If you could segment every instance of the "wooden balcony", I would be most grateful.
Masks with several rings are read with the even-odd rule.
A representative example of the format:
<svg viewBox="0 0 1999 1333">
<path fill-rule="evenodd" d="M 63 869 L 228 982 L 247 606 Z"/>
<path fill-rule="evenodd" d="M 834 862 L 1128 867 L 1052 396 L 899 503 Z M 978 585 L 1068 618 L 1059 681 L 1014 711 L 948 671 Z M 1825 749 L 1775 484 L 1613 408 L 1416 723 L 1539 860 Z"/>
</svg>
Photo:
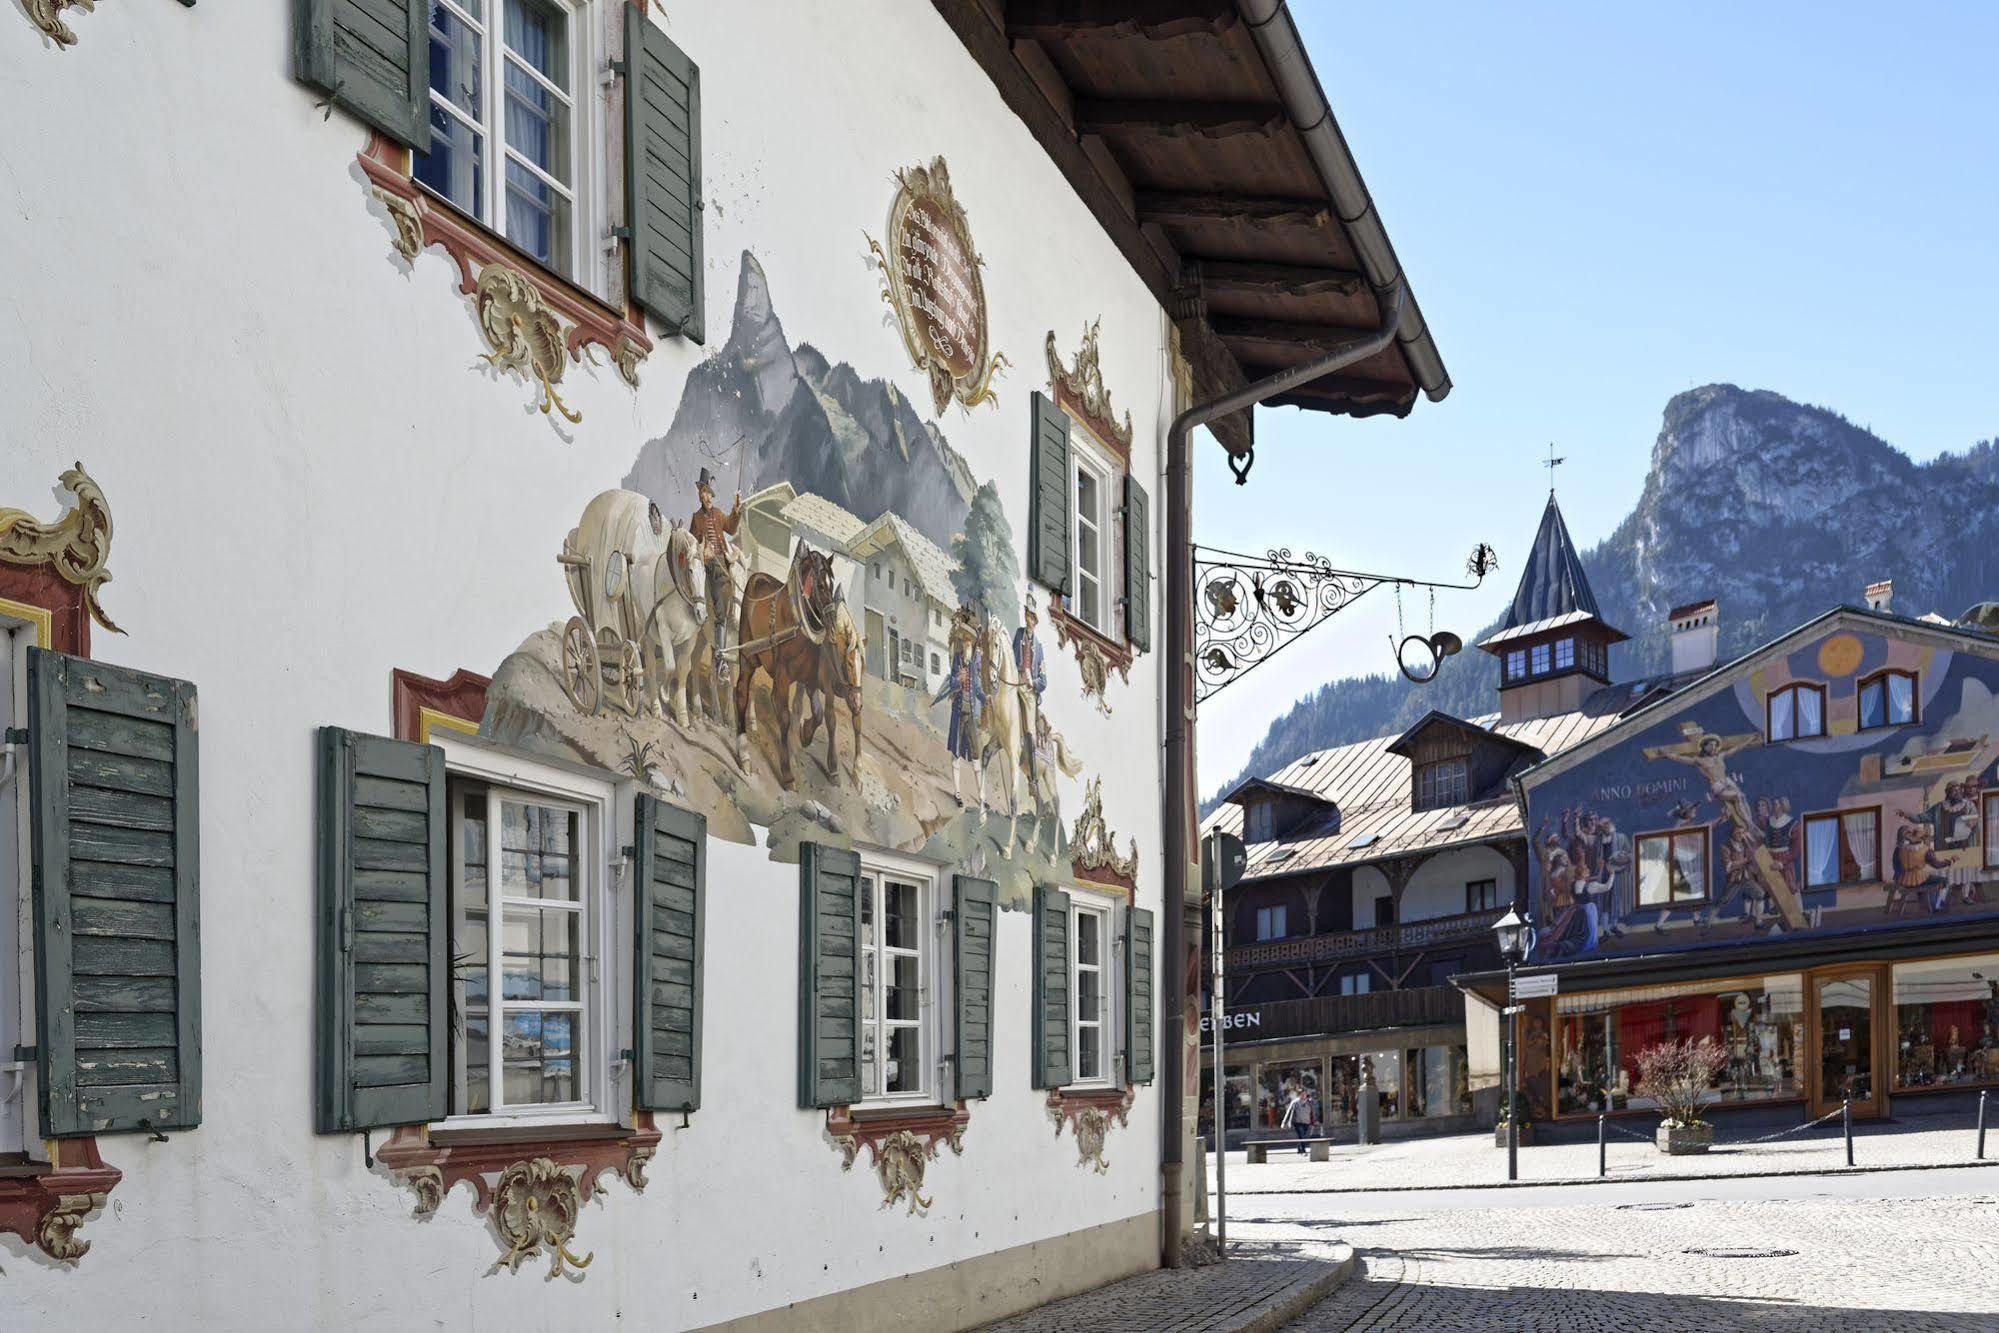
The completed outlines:
<svg viewBox="0 0 1999 1333">
<path fill-rule="evenodd" d="M 1232 974 L 1241 969 L 1265 970 L 1422 950 L 1449 943 L 1491 938 L 1491 929 L 1507 909 L 1502 908 L 1401 924 L 1234 946 L 1227 950 L 1227 965 Z"/>
<path fill-rule="evenodd" d="M 1352 995 L 1339 995 L 1234 1006 L 1233 1011 L 1240 1015 L 1255 1015 L 1254 1025 L 1231 1025 L 1226 1038 L 1231 1043 L 1286 1037 L 1426 1026 L 1455 1025 L 1465 1022 L 1463 994 L 1452 986 L 1425 986 Z"/>
</svg>

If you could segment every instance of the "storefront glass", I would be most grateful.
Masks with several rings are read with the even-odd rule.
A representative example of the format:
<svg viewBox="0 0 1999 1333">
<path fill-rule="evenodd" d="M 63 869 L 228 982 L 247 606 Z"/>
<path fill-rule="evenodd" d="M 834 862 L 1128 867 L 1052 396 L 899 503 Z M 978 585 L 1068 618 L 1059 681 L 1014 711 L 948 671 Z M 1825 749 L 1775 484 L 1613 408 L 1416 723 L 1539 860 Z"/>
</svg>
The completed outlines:
<svg viewBox="0 0 1999 1333">
<path fill-rule="evenodd" d="M 1896 1016 L 1896 1087 L 1907 1089 L 1999 1082 L 1999 954 L 1901 964 L 1893 968 L 1893 998 Z"/>
<path fill-rule="evenodd" d="M 1472 1108 L 1464 1047 L 1433 1046 L 1408 1050 L 1405 1057 L 1408 1076 L 1403 1112 L 1407 1118 L 1439 1118 L 1470 1113 Z"/>
<path fill-rule="evenodd" d="M 1361 1056 L 1361 1076 L 1364 1084 L 1367 1071 L 1371 1068 L 1380 1095 L 1379 1104 L 1381 1117 L 1384 1121 L 1398 1118 L 1402 1115 L 1403 1069 L 1403 1053 L 1398 1050 L 1369 1053 Z"/>
<path fill-rule="evenodd" d="M 1258 1070 L 1257 1099 L 1257 1129 L 1274 1131 L 1282 1129 L 1285 1110 L 1294 1090 L 1300 1090 L 1312 1098 L 1321 1110 L 1315 1121 L 1323 1118 L 1320 1065 L 1318 1061 L 1262 1065 Z"/>
<path fill-rule="evenodd" d="M 1252 1126 L 1252 1111 L 1254 1104 L 1253 1087 L 1250 1070 L 1243 1066 L 1225 1066 L 1224 1095 L 1226 1111 L 1225 1127 L 1229 1130 L 1249 1130 Z"/>
<path fill-rule="evenodd" d="M 1730 1058 L 1710 1089 L 1709 1101 L 1723 1104 L 1802 1097 L 1805 1074 L 1800 1062 L 1806 1046 L 1803 979 L 1791 974 L 1723 987 L 1705 983 L 1562 996 L 1559 1001 L 1558 1111 L 1564 1115 L 1655 1108 L 1653 1100 L 1635 1095 L 1638 1055 L 1656 1044 L 1707 1037 L 1722 1046 Z"/>
</svg>

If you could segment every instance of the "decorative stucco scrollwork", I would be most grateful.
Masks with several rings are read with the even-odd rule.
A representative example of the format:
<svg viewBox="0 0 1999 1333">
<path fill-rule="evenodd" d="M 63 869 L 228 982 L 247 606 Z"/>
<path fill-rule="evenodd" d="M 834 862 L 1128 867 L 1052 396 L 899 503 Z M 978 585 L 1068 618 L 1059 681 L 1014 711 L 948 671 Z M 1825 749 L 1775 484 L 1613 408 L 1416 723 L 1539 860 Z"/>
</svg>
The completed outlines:
<svg viewBox="0 0 1999 1333">
<path fill-rule="evenodd" d="M 95 0 L 23 0 L 29 20 L 60 47 L 75 46 L 78 40 L 75 33 L 62 19 L 64 10 L 77 9 L 87 12 L 94 12 Z"/>
<path fill-rule="evenodd" d="M 1073 867 L 1079 877 L 1090 879 L 1110 878 L 1129 888 L 1135 884 L 1139 859 L 1135 837 L 1129 840 L 1129 854 L 1120 856 L 1114 846 L 1115 837 L 1109 829 L 1102 810 L 1101 776 L 1088 780 L 1083 808 L 1079 811 L 1070 839 Z"/>
<path fill-rule="evenodd" d="M 421 215 L 413 202 L 401 196 L 382 190 L 375 190 L 375 196 L 384 205 L 395 231 L 395 247 L 406 261 L 414 262 L 425 247 Z"/>
<path fill-rule="evenodd" d="M 846 1108 L 835 1108 L 828 1116 L 825 1131 L 828 1142 L 841 1154 L 842 1170 L 851 1170 L 865 1145 L 883 1192 L 882 1208 L 904 1203 L 910 1216 L 926 1213 L 932 1202 L 923 1192 L 928 1164 L 937 1158 L 939 1147 L 948 1145 L 954 1155 L 963 1155 L 963 1133 L 969 1122 L 970 1112 L 961 1101 L 955 1108 L 937 1107 L 901 1114 L 856 1120 Z"/>
<path fill-rule="evenodd" d="M 43 1216 L 37 1230 L 37 1244 L 49 1256 L 61 1262 L 76 1263 L 90 1248 L 90 1242 L 80 1238 L 76 1233 L 92 1212 L 104 1205 L 106 1197 L 103 1193 L 60 1194 L 53 1208 Z"/>
<path fill-rule="evenodd" d="M 577 1180 L 570 1172 L 545 1157 L 513 1163 L 502 1172 L 493 1190 L 492 1221 L 509 1250 L 500 1262 L 515 1272 L 525 1258 L 539 1254 L 545 1246 L 551 1254 L 551 1277 L 563 1276 L 565 1264 L 577 1270 L 586 1269 L 594 1259 L 594 1252 L 579 1259 L 569 1251 L 580 1203 Z"/>
<path fill-rule="evenodd" d="M 634 1149 L 627 1158 L 620 1171 L 621 1176 L 635 1192 L 643 1192 L 649 1182 L 646 1175 L 646 1171 L 655 1151 L 652 1147 Z"/>
<path fill-rule="evenodd" d="M 889 1207 L 906 1198 L 909 1213 L 913 1215 L 930 1207 L 931 1200 L 921 1193 L 927 1160 L 934 1155 L 934 1145 L 928 1144 L 909 1131 L 901 1131 L 875 1146 L 875 1165 L 884 1193 L 882 1207 Z"/>
<path fill-rule="evenodd" d="M 555 410 L 572 423 L 581 422 L 581 415 L 563 403 L 555 387 L 562 380 L 566 359 L 562 325 L 544 301 L 537 286 L 519 271 L 498 263 L 486 267 L 477 281 L 473 300 L 480 327 L 492 351 L 485 359 L 487 363 L 539 382 L 542 390 L 540 409 L 545 415 Z"/>
<path fill-rule="evenodd" d="M 423 1218 L 434 1215 L 440 1206 L 446 1189 L 442 1173 L 436 1166 L 425 1166 L 397 1173 L 396 1178 L 399 1183 L 409 1188 L 415 1196 L 415 1202 L 412 1212 L 412 1217 Z"/>
<path fill-rule="evenodd" d="M 92 618 L 109 631 L 123 633 L 105 614 L 98 599 L 99 588 L 111 579 L 107 566 L 113 528 L 110 510 L 102 490 L 79 463 L 60 475 L 61 486 L 76 497 L 76 505 L 51 522 L 41 522 L 24 510 L 0 507 L 0 561 L 27 566 L 47 565 L 64 580 L 82 589 L 84 601 Z"/>
<path fill-rule="evenodd" d="M 1046 354 L 1052 385 L 1069 395 L 1074 405 L 1090 418 L 1093 427 L 1108 435 L 1128 453 L 1133 441 L 1132 417 L 1127 409 L 1120 422 L 1116 416 L 1101 372 L 1099 340 L 1101 319 L 1096 319 L 1085 325 L 1081 344 L 1071 366 L 1065 367 L 1059 354 L 1054 330 L 1049 331 L 1046 340 Z"/>
<path fill-rule="evenodd" d="M 1109 1131 L 1113 1122 L 1121 1126 L 1128 1126 L 1128 1114 L 1134 1098 L 1132 1090 L 1128 1088 L 1122 1091 L 1108 1090 L 1100 1092 L 1068 1093 L 1060 1089 L 1051 1090 L 1045 1102 L 1058 1140 L 1065 1124 L 1070 1125 L 1078 1147 L 1078 1165 L 1089 1165 L 1098 1174 L 1107 1172 L 1108 1164 L 1104 1150 Z"/>
</svg>

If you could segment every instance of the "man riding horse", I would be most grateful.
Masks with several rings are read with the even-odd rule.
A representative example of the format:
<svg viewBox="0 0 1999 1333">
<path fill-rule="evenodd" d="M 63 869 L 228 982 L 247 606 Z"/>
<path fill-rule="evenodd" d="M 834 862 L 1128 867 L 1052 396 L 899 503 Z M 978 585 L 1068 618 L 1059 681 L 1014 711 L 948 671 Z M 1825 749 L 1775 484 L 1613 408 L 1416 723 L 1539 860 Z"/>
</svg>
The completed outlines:
<svg viewBox="0 0 1999 1333">
<path fill-rule="evenodd" d="M 705 574 L 707 603 L 712 620 L 713 666 L 720 677 L 728 646 L 728 632 L 734 621 L 735 591 L 733 572 L 735 549 L 731 539 L 738 529 L 742 512 L 742 497 L 739 490 L 735 495 L 732 508 L 726 515 L 715 505 L 712 473 L 704 465 L 697 479 L 698 506 L 688 525 L 699 544 Z"/>
</svg>

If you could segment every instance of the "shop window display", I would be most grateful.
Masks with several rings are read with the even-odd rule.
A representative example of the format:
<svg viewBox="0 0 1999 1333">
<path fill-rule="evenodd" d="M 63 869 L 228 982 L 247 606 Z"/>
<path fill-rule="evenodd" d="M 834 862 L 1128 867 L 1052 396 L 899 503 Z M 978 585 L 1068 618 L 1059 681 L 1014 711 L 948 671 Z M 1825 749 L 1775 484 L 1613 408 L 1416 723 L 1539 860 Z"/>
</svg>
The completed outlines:
<svg viewBox="0 0 1999 1333">
<path fill-rule="evenodd" d="M 1407 1118 L 1437 1118 L 1469 1114 L 1472 1108 L 1464 1047 L 1432 1046 L 1408 1050 L 1406 1054 L 1407 1085 L 1405 1092 L 1403 1111 Z"/>
<path fill-rule="evenodd" d="M 1654 1046 L 1685 1040 L 1713 1039 L 1727 1054 L 1727 1062 L 1709 1089 L 1708 1103 L 1728 1104 L 1802 1097 L 1805 1073 L 1800 1060 L 1806 1045 L 1803 984 L 1798 976 L 1778 976 L 1743 985 L 1720 987 L 1708 982 L 1561 997 L 1557 1110 L 1563 1114 L 1656 1109 L 1653 1100 L 1634 1095 L 1639 1054 Z"/>
<path fill-rule="evenodd" d="M 1381 1117 L 1384 1121 L 1399 1118 L 1403 1115 L 1403 1052 L 1397 1050 L 1365 1054 L 1360 1057 L 1362 1084 L 1371 1068 L 1380 1097 L 1379 1104 Z"/>
<path fill-rule="evenodd" d="M 1324 1098 L 1321 1091 L 1321 1067 L 1318 1061 L 1264 1065 L 1258 1068 L 1256 1127 L 1260 1130 L 1281 1130 L 1285 1109 L 1293 1089 L 1301 1089 L 1319 1105 L 1323 1119 Z"/>
<path fill-rule="evenodd" d="M 1896 1085 L 1903 1090 L 1999 1082 L 1999 954 L 1900 964 L 1892 969 L 1897 1039 Z"/>
<path fill-rule="evenodd" d="M 1225 1127 L 1228 1131 L 1252 1129 L 1252 1113 L 1254 1106 L 1253 1085 L 1249 1069 L 1241 1066 L 1228 1066 L 1225 1071 L 1224 1094 L 1226 1113 Z"/>
</svg>

